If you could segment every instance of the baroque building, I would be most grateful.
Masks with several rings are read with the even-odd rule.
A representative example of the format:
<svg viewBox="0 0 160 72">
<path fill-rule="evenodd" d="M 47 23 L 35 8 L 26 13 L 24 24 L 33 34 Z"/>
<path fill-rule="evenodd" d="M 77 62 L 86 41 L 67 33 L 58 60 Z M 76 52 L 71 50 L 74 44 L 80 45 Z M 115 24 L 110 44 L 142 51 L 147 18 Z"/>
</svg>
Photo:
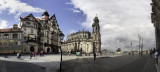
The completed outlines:
<svg viewBox="0 0 160 72">
<path fill-rule="evenodd" d="M 14 24 L 12 28 L 0 29 L 0 53 L 8 52 L 9 53 L 14 53 L 19 52 L 23 50 L 22 43 L 22 32 L 23 32 L 21 28 L 18 28 L 18 25 Z"/>
<path fill-rule="evenodd" d="M 71 34 L 67 36 L 67 40 L 63 42 L 65 43 L 62 44 L 62 51 L 65 52 L 69 52 L 74 53 L 78 51 L 80 51 L 84 54 L 91 54 L 95 52 L 96 53 L 100 53 L 101 51 L 101 36 L 100 31 L 99 20 L 97 16 L 93 19 L 94 23 L 92 25 L 93 30 L 92 31 L 92 36 L 91 33 L 88 31 L 84 31 L 84 30 L 74 33 Z"/>
<path fill-rule="evenodd" d="M 152 5 L 152 9 L 151 18 L 153 25 L 154 23 L 155 31 L 156 45 L 156 51 L 157 49 L 159 53 L 160 51 L 160 20 L 159 22 L 160 15 L 160 0 L 152 0 L 151 7 Z"/>
<path fill-rule="evenodd" d="M 59 51 L 60 43 L 60 34 L 62 34 L 61 29 L 60 31 L 59 27 L 55 14 L 53 16 L 49 17 L 49 13 L 46 11 L 43 13 L 41 18 L 37 18 L 35 17 L 31 14 L 30 14 L 27 16 L 23 18 L 20 17 L 20 25 L 23 31 L 23 44 L 24 52 L 28 53 L 28 52 L 32 51 L 30 52 L 40 52 L 42 50 L 45 52 L 49 53 L 53 52 L 54 53 Z"/>
</svg>

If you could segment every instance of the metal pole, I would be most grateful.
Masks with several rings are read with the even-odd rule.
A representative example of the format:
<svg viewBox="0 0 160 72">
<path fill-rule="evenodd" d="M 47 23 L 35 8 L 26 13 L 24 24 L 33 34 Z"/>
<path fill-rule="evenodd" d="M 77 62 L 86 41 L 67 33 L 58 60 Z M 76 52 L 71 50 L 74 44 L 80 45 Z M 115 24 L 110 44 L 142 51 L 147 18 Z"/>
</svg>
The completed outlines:
<svg viewBox="0 0 160 72">
<path fill-rule="evenodd" d="M 141 57 L 143 54 L 143 38 L 142 36 L 142 40 L 141 51 Z"/>
<path fill-rule="evenodd" d="M 60 46 L 61 55 L 60 66 L 60 72 L 62 69 L 62 50 Z"/>
<path fill-rule="evenodd" d="M 141 38 L 139 34 L 138 33 L 139 43 L 139 55 L 140 53 L 140 38 Z"/>
</svg>

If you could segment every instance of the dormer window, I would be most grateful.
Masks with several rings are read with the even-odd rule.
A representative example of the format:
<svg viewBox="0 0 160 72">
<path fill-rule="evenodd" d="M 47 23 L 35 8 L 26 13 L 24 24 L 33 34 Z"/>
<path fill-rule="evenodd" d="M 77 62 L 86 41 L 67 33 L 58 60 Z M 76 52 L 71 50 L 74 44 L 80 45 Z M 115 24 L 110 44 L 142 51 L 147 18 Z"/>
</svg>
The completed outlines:
<svg viewBox="0 0 160 72">
<path fill-rule="evenodd" d="M 17 27 L 12 28 L 15 30 L 17 30 Z"/>
</svg>

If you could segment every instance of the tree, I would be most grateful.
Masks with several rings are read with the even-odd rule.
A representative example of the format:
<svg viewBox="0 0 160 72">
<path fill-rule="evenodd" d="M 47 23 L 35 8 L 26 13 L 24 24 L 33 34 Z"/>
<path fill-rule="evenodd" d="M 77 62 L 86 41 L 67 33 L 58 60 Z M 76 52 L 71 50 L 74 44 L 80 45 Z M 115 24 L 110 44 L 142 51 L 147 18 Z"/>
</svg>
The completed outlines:
<svg viewBox="0 0 160 72">
<path fill-rule="evenodd" d="M 119 48 L 115 51 L 117 52 L 121 52 L 121 48 Z"/>
</svg>

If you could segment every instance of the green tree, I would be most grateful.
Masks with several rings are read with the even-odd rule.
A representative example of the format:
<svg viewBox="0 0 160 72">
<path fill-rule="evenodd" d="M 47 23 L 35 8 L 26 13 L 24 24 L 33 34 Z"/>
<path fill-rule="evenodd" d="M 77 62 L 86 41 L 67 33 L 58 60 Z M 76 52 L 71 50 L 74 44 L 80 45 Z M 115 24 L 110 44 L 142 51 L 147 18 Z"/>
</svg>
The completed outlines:
<svg viewBox="0 0 160 72">
<path fill-rule="evenodd" d="M 119 48 L 115 51 L 117 52 L 121 52 L 121 48 Z"/>
</svg>

